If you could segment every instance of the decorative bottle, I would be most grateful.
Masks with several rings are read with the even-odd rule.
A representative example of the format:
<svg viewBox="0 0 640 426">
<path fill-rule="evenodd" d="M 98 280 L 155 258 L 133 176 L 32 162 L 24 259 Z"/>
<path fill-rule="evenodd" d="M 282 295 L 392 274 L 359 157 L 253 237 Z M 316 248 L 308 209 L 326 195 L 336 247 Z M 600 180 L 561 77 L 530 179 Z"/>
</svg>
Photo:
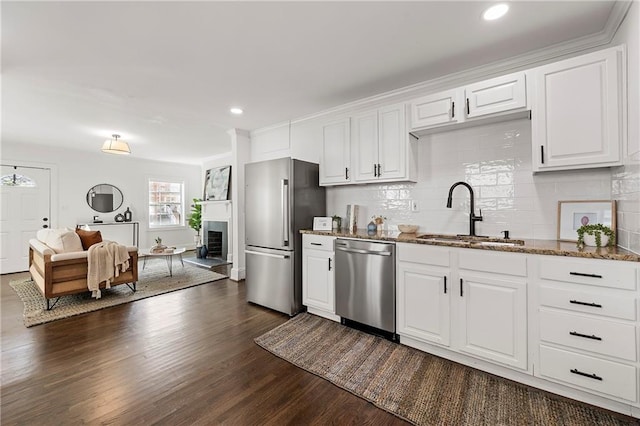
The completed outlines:
<svg viewBox="0 0 640 426">
<path fill-rule="evenodd" d="M 131 222 L 132 220 L 132 213 L 129 208 L 128 206 L 126 210 L 124 213 L 124 221 L 127 222 Z"/>
</svg>

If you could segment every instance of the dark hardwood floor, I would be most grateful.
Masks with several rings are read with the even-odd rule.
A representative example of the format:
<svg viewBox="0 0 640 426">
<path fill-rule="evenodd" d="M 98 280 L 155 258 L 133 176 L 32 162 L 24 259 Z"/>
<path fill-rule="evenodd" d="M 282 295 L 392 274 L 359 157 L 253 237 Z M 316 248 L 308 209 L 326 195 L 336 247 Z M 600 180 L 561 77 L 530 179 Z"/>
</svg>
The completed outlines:
<svg viewBox="0 0 640 426">
<path fill-rule="evenodd" d="M 1 402 L 0 421 L 1 425 L 96 424 L 134 425 L 149 424 L 191 425 L 228 424 L 236 425 L 280 424 L 407 424 L 402 420 L 343 390 L 272 355 L 255 344 L 252 339 L 288 320 L 287 316 L 245 302 L 245 284 L 223 280 L 30 328 L 23 327 L 22 318 L 22 303 L 9 285 L 9 281 L 29 276 L 25 273 L 0 276 L 1 316 Z"/>
</svg>

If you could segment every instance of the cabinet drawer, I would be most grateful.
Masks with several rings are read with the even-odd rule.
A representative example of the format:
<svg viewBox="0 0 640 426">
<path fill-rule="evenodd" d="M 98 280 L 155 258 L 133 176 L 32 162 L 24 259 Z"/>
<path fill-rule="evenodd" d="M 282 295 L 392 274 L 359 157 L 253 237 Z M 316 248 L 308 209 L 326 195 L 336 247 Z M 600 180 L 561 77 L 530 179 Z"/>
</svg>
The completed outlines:
<svg viewBox="0 0 640 426">
<path fill-rule="evenodd" d="M 559 308 L 574 311 L 628 320 L 635 321 L 637 317 L 637 305 L 636 294 L 633 292 L 612 289 L 595 291 L 595 287 L 579 286 L 565 284 L 566 288 L 562 288 L 548 285 L 540 285 L 539 290 L 539 303 L 544 306 Z"/>
<path fill-rule="evenodd" d="M 637 345 L 635 326 L 597 318 L 591 318 L 582 315 L 552 311 L 540 309 L 540 338 L 545 341 L 631 361 L 635 361 L 637 357 L 636 350 Z"/>
<path fill-rule="evenodd" d="M 491 252 L 475 250 L 461 250 L 459 256 L 459 268 L 463 269 L 493 273 L 525 277 L 527 276 L 527 256 L 520 254 L 512 254 Z"/>
<path fill-rule="evenodd" d="M 403 243 L 405 244 L 396 244 L 396 254 L 398 261 L 402 261 L 448 267 L 450 264 L 450 252 L 447 248 L 434 247 L 417 244 Z"/>
<path fill-rule="evenodd" d="M 336 237 L 325 236 L 310 234 L 303 234 L 303 247 L 309 249 L 319 250 L 334 251 L 333 243 Z"/>
<path fill-rule="evenodd" d="M 637 269 L 634 265 L 628 265 L 621 262 L 613 261 L 591 260 L 569 260 L 563 259 L 541 258 L 539 262 L 540 264 L 540 277 L 544 279 L 607 287 L 635 290 Z"/>
<path fill-rule="evenodd" d="M 548 378 L 578 387 L 584 390 L 605 394 L 633 402 L 637 402 L 637 373 L 635 367 L 575 353 L 540 345 L 540 376 Z"/>
</svg>

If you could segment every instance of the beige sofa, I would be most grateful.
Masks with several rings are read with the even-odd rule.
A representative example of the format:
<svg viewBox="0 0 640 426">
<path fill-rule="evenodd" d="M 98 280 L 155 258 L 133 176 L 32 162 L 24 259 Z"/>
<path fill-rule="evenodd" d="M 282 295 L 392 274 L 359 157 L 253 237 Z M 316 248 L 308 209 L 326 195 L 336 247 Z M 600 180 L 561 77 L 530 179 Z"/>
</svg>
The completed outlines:
<svg viewBox="0 0 640 426">
<path fill-rule="evenodd" d="M 51 310 L 57 301 L 50 305 L 50 300 L 62 296 L 88 291 L 87 281 L 88 263 L 86 250 L 77 250 L 74 243 L 70 251 L 57 247 L 53 248 L 43 242 L 40 237 L 29 241 L 29 271 L 33 280 L 37 285 L 46 300 L 47 310 Z M 111 281 L 110 286 L 126 284 L 135 292 L 138 278 L 138 247 L 128 247 L 129 257 L 129 268 Z M 101 290 L 107 286 L 104 281 L 100 283 Z"/>
</svg>

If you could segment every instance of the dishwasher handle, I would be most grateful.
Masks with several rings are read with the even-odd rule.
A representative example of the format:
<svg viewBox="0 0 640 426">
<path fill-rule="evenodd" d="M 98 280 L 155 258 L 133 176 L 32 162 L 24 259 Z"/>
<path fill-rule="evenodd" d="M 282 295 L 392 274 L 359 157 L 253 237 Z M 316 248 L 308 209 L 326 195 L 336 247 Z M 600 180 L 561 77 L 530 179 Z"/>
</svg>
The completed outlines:
<svg viewBox="0 0 640 426">
<path fill-rule="evenodd" d="M 340 247 L 336 247 L 337 250 L 343 251 L 348 253 L 367 254 L 376 255 L 387 256 L 391 256 L 392 252 L 390 251 L 373 251 L 360 249 L 348 248 Z"/>
</svg>

